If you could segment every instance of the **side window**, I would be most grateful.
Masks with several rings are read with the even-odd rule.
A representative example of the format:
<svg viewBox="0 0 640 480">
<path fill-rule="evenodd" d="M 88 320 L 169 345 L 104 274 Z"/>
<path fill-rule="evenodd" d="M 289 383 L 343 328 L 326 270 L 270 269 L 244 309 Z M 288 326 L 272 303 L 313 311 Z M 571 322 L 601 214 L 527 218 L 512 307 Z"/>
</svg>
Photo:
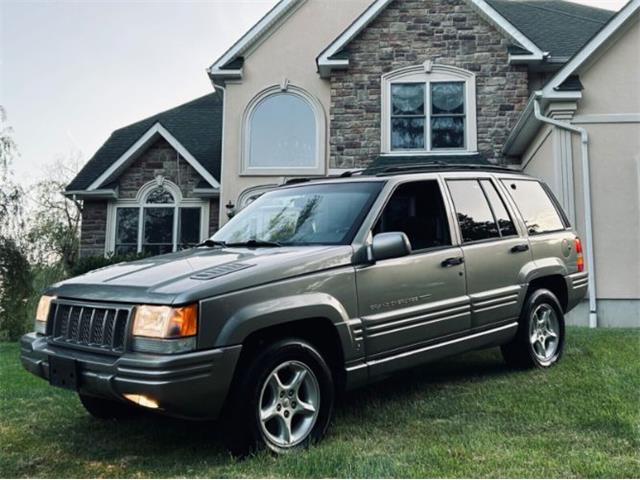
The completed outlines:
<svg viewBox="0 0 640 480">
<path fill-rule="evenodd" d="M 562 230 L 566 227 L 552 201 L 540 183 L 534 180 L 502 180 L 517 206 L 524 220 L 529 234 L 537 234 Z"/>
<path fill-rule="evenodd" d="M 462 236 L 463 242 L 470 242 L 500 237 L 500 233 L 494 217 L 478 180 L 448 180 L 447 184 L 451 194 Z"/>
<path fill-rule="evenodd" d="M 450 235 L 446 212 L 441 192 L 436 180 L 403 184 L 396 189 L 384 210 L 373 231 L 374 235 L 379 233 L 390 232 L 404 232 L 410 240 L 412 248 L 415 251 L 451 245 Z"/>
<path fill-rule="evenodd" d="M 500 232 L 503 237 L 507 236 L 518 235 L 513 222 L 508 212 L 493 183 L 489 180 L 480 180 L 480 183 L 488 199 L 495 218 L 496 218 Z"/>
</svg>

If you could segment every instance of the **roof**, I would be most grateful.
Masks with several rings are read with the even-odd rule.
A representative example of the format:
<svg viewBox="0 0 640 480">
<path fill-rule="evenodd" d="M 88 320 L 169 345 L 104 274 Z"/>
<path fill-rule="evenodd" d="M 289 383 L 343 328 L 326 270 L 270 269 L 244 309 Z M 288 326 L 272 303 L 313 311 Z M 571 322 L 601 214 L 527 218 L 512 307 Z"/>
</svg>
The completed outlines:
<svg viewBox="0 0 640 480">
<path fill-rule="evenodd" d="M 155 126 L 159 124 L 194 158 L 214 178 L 219 180 L 221 167 L 222 123 L 222 113 L 223 97 L 221 92 L 214 92 L 114 131 L 108 139 L 98 150 L 67 187 L 67 191 L 85 190 Z"/>
<path fill-rule="evenodd" d="M 422 155 L 418 156 L 412 155 L 408 156 L 396 155 L 385 155 L 377 158 L 366 168 L 365 172 L 378 172 L 393 167 L 418 167 L 428 165 L 446 167 L 447 164 L 460 166 L 463 165 L 484 165 L 489 167 L 493 165 L 481 154 L 471 154 L 467 155 Z"/>
<path fill-rule="evenodd" d="M 534 92 L 507 139 L 503 148 L 503 152 L 509 155 L 521 155 L 526 149 L 540 128 L 541 123 L 534 113 L 535 101 L 541 102 L 543 108 L 549 103 L 555 101 L 576 101 L 583 97 L 583 88 L 578 75 L 582 66 L 588 64 L 591 59 L 613 42 L 617 40 L 627 24 L 637 18 L 640 13 L 640 0 L 631 0 L 617 13 L 580 49 L 568 60 L 565 64 L 545 85 L 542 90 Z"/>
<path fill-rule="evenodd" d="M 552 57 L 567 58 L 573 55 L 614 16 L 615 12 L 561 0 L 485 0 L 489 4 L 541 49 L 550 53 Z"/>
</svg>

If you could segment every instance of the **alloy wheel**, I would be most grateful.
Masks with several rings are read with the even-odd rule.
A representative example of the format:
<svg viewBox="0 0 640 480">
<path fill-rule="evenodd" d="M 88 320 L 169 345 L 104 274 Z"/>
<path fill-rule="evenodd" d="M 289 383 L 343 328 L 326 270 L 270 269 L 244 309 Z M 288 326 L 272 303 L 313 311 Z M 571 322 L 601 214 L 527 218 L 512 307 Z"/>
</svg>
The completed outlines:
<svg viewBox="0 0 640 480">
<path fill-rule="evenodd" d="M 531 315 L 529 338 L 535 356 L 542 362 L 547 362 L 557 353 L 560 342 L 560 324 L 555 310 L 549 304 L 543 303 L 535 308 Z"/>
<path fill-rule="evenodd" d="M 320 387 L 313 370 L 305 364 L 299 361 L 286 361 L 275 368 L 266 378 L 261 391 L 258 407 L 258 413 L 261 430 L 265 437 L 276 446 L 283 448 L 290 448 L 299 444 L 305 440 L 312 431 L 317 420 L 320 404 Z"/>
</svg>

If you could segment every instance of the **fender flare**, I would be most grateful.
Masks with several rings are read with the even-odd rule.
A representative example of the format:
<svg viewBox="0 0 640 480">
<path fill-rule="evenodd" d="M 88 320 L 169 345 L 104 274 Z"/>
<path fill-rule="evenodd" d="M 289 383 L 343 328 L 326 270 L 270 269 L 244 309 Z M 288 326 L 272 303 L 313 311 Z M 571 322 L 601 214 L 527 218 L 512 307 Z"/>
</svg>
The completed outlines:
<svg viewBox="0 0 640 480">
<path fill-rule="evenodd" d="M 298 295 L 289 296 L 248 305 L 237 311 L 224 325 L 215 342 L 216 346 L 223 345 L 241 345 L 249 335 L 263 329 L 299 320 L 322 321 L 329 321 L 336 329 L 340 342 L 345 360 L 349 359 L 354 351 L 355 342 L 349 324 L 349 315 L 341 303 L 333 296 L 318 292 L 311 292 Z"/>
<path fill-rule="evenodd" d="M 518 276 L 518 280 L 521 285 L 529 285 L 533 280 L 554 275 L 565 277 L 569 274 L 566 266 L 562 260 L 558 258 L 552 257 L 539 260 L 531 261 L 525 264 L 520 271 Z"/>
</svg>

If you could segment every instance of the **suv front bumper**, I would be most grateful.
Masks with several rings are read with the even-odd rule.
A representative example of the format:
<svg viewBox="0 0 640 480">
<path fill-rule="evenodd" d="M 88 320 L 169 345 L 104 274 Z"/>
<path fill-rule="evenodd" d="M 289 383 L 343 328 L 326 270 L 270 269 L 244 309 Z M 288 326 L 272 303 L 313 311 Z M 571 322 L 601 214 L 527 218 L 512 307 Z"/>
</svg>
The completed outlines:
<svg viewBox="0 0 640 480">
<path fill-rule="evenodd" d="M 104 355 L 51 345 L 45 336 L 30 333 L 21 337 L 21 362 L 26 369 L 35 375 L 50 380 L 50 357 L 57 357 L 73 361 L 78 369 L 78 392 L 113 400 L 126 401 L 124 394 L 144 395 L 158 403 L 158 411 L 179 417 L 216 419 L 227 396 L 242 346 L 236 346 L 172 355 L 158 355 L 129 352 L 119 356 Z"/>
</svg>

